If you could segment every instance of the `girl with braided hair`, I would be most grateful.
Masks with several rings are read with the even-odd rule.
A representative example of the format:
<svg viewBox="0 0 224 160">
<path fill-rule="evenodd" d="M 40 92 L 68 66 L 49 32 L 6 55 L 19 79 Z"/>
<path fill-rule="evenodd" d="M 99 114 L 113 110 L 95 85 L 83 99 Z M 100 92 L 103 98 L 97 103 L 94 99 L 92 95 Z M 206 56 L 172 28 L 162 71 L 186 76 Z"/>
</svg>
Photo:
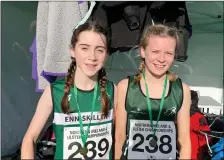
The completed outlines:
<svg viewBox="0 0 224 160">
<path fill-rule="evenodd" d="M 95 21 L 88 20 L 87 22 L 79 26 L 73 33 L 70 50 L 72 59 L 72 61 L 65 79 L 57 80 L 47 87 L 39 100 L 36 112 L 25 136 L 22 145 L 22 159 L 34 159 L 34 150 L 33 143 L 35 143 L 49 116 L 52 111 L 54 115 L 53 127 L 56 140 L 56 146 L 55 159 L 112 159 L 112 144 L 113 122 L 113 110 L 116 103 L 116 86 L 111 82 L 106 79 L 106 73 L 103 67 L 108 55 L 108 35 L 107 30 L 103 28 L 100 24 Z"/>
<path fill-rule="evenodd" d="M 177 159 L 178 157 L 181 159 L 190 159 L 191 153 L 190 130 L 190 109 L 191 97 L 189 87 L 184 83 L 174 74 L 168 71 L 173 63 L 178 44 L 178 34 L 175 28 L 159 24 L 157 24 L 152 26 L 146 27 L 141 38 L 139 49 L 142 60 L 139 68 L 140 73 L 122 80 L 118 83 L 118 96 L 116 113 L 115 134 L 115 159 Z M 177 148 L 180 154 L 176 155 Z"/>
</svg>

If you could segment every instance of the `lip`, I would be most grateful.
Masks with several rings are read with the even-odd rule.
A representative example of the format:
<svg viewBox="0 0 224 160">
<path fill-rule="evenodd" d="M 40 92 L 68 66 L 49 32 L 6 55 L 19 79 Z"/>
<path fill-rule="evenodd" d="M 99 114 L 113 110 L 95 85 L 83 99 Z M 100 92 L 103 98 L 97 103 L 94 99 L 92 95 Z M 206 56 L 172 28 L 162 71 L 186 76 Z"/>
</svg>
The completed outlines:
<svg viewBox="0 0 224 160">
<path fill-rule="evenodd" d="M 153 65 L 157 68 L 162 68 L 166 67 L 166 65 L 156 64 Z"/>
<path fill-rule="evenodd" d="M 85 63 L 86 67 L 94 69 L 97 65 L 98 64 L 86 64 Z"/>
</svg>

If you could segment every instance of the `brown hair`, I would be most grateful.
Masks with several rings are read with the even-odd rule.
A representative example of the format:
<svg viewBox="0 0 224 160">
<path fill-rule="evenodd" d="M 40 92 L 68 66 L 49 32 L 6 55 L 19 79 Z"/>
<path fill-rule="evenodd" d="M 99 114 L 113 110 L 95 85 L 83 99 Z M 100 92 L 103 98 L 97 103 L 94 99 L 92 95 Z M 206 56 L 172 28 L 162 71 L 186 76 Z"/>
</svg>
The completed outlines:
<svg viewBox="0 0 224 160">
<path fill-rule="evenodd" d="M 105 35 L 105 36 L 107 39 L 106 46 L 108 46 L 108 33 L 106 29 L 101 26 L 98 22 L 90 20 L 87 21 L 87 22 L 81 25 L 76 29 L 73 32 L 73 34 L 71 40 L 71 48 L 75 48 L 79 36 L 81 32 L 86 31 L 93 31 L 97 33 Z M 71 87 L 74 87 L 74 75 L 76 67 L 76 62 L 75 58 L 72 57 L 72 61 L 68 70 L 65 82 L 64 89 L 64 95 L 61 102 L 62 112 L 67 114 L 72 112 L 69 106 L 68 95 Z M 101 91 L 101 102 L 102 108 L 101 112 L 102 112 L 104 116 L 108 116 L 109 110 L 109 105 L 110 103 L 109 98 L 105 91 L 106 83 L 107 82 L 105 69 L 102 68 L 99 72 L 98 75 L 98 80 L 100 85 Z"/>
<path fill-rule="evenodd" d="M 157 25 L 152 25 L 148 27 L 146 27 L 141 37 L 139 48 L 141 48 L 146 49 L 146 48 L 148 44 L 148 38 L 153 35 L 155 36 L 166 37 L 171 37 L 175 39 L 176 41 L 176 45 L 175 52 L 177 52 L 178 48 L 179 40 L 178 31 L 175 27 L 171 26 L 169 26 L 161 24 L 155 24 Z M 144 71 L 145 65 L 144 59 L 143 58 L 140 64 L 139 69 L 140 73 L 136 76 L 134 81 L 137 82 L 139 82 L 142 76 L 142 72 Z M 178 78 L 177 74 L 176 74 L 172 72 L 167 71 L 167 74 L 170 81 L 174 81 Z"/>
</svg>

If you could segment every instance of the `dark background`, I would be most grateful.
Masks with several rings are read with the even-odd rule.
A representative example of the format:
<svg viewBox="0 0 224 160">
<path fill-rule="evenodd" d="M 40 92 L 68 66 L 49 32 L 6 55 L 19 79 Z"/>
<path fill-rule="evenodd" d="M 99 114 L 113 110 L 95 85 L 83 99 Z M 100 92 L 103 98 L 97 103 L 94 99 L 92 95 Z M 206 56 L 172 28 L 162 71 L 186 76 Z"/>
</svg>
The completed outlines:
<svg viewBox="0 0 224 160">
<path fill-rule="evenodd" d="M 40 96 L 40 93 L 35 92 L 36 81 L 32 79 L 32 54 L 29 50 L 35 36 L 35 25 L 30 31 L 30 24 L 36 20 L 37 6 L 37 2 L 1 2 L 1 84 L 1 107 L 1 124 L 2 122 L 1 131 L 1 156 L 8 154 L 20 144 L 34 113 L 38 100 Z"/>
</svg>

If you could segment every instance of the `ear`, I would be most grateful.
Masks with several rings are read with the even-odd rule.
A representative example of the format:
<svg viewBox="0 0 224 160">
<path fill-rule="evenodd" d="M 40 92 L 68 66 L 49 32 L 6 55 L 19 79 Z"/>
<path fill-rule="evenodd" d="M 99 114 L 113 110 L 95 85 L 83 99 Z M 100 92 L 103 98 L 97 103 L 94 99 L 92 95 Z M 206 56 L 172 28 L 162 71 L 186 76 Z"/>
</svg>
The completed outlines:
<svg viewBox="0 0 224 160">
<path fill-rule="evenodd" d="M 145 49 L 142 47 L 140 47 L 140 56 L 143 58 L 145 58 Z"/>
<path fill-rule="evenodd" d="M 70 50 L 71 57 L 74 57 L 75 59 L 75 52 L 73 48 L 71 46 L 69 50 Z"/>
<path fill-rule="evenodd" d="M 110 53 L 106 54 L 106 59 L 105 57 L 106 61 L 110 55 L 108 54 Z"/>
<path fill-rule="evenodd" d="M 110 55 L 109 56 L 109 52 L 107 52 L 105 56 L 104 63 L 105 63 Z"/>
</svg>

